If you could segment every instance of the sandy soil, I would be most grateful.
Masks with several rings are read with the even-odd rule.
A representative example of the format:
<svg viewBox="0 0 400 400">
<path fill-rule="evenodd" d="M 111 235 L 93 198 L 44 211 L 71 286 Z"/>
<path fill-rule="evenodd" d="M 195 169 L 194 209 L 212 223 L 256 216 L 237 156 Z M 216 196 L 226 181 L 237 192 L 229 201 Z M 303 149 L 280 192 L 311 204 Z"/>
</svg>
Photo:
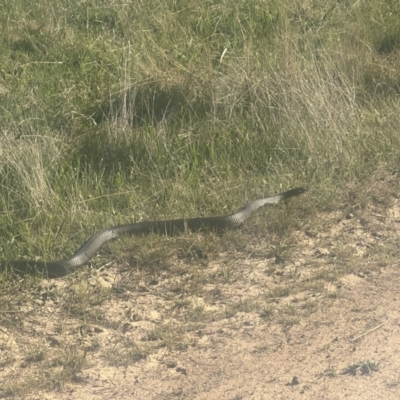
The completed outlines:
<svg viewBox="0 0 400 400">
<path fill-rule="evenodd" d="M 185 290 L 185 307 L 177 308 L 177 296 L 171 288 L 177 279 L 181 285 L 184 277 L 164 272 L 153 282 L 121 272 L 121 267 L 111 266 L 94 275 L 96 285 L 113 289 L 113 295 L 102 303 L 102 318 L 83 325 L 81 319 L 66 319 L 59 297 L 47 295 L 46 300 L 21 305 L 21 310 L 29 311 L 18 330 L 4 323 L 0 329 L 2 360 L 0 364 L 0 385 L 28 376 L 40 363 L 27 363 L 25 350 L 35 340 L 50 350 L 66 344 L 85 353 L 85 365 L 72 379 L 53 391 L 31 388 L 21 397 L 28 399 L 230 399 L 400 399 L 400 325 L 398 251 L 400 231 L 400 202 L 395 198 L 389 208 L 379 203 L 349 210 L 322 213 L 312 222 L 302 222 L 301 229 L 292 232 L 286 240 L 293 247 L 289 256 L 270 256 L 272 238 L 255 238 L 251 250 L 204 260 L 188 267 L 191 275 L 185 282 L 190 286 L 206 277 L 201 291 Z M 150 333 L 161 326 L 169 326 L 164 342 L 172 345 L 156 346 L 144 357 L 130 348 L 150 342 Z M 234 268 L 236 278 L 214 283 L 210 277 L 220 275 L 222 264 L 228 272 Z M 69 284 L 68 279 L 51 283 L 60 294 Z M 128 352 L 131 357 L 120 363 L 114 361 Z M 276 295 L 277 288 L 290 288 L 282 295 Z M 12 397 L 8 391 L 0 392 L 3 398 Z M 235 312 L 229 312 L 230 302 L 236 305 Z M 198 321 L 192 314 L 200 309 Z M 263 313 L 263 301 L 270 306 Z M 224 312 L 226 317 L 211 318 Z M 251 299 L 254 303 L 243 303 L 243 299 Z M 184 260 L 175 260 L 185 268 Z"/>
</svg>

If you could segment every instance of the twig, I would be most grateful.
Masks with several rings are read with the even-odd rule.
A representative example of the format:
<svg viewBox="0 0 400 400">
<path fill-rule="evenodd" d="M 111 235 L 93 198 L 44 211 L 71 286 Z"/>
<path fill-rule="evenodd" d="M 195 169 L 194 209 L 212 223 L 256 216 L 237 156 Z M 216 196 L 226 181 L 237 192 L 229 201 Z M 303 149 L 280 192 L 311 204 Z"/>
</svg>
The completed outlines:
<svg viewBox="0 0 400 400">
<path fill-rule="evenodd" d="M 373 328 L 367 331 L 352 339 L 349 340 L 351 341 L 355 341 L 360 338 L 370 333 L 371 333 L 380 328 L 387 323 L 390 319 L 390 317 L 388 320 Z"/>
</svg>

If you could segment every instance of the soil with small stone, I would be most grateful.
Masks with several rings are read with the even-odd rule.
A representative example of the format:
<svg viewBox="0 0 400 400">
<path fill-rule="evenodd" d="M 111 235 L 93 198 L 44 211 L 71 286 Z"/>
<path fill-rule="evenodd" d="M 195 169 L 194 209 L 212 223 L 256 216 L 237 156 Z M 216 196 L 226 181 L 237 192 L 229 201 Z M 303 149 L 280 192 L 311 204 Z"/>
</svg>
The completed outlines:
<svg viewBox="0 0 400 400">
<path fill-rule="evenodd" d="M 92 305 L 83 311 L 66 309 L 66 304 L 74 299 L 63 295 L 71 292 L 71 278 L 43 282 L 43 291 L 15 305 L 14 314 L 3 314 L 0 323 L 0 392 L 0 398 L 60 399 L 230 399 L 400 399 L 400 301 L 399 284 L 400 200 L 394 197 L 389 204 L 376 202 L 351 209 L 322 212 L 309 221 L 302 220 L 282 238 L 278 235 L 248 234 L 246 248 L 209 257 L 200 254 L 194 263 L 175 256 L 175 270 L 159 270 L 152 278 L 128 266 L 112 265 L 82 276 L 82 290 L 95 289 L 97 297 L 105 294 L 100 306 Z M 85 361 L 66 381 L 59 378 L 69 365 L 65 361 L 66 349 L 73 349 L 69 363 L 76 363 L 76 357 Z M 27 349 L 42 349 L 37 359 L 27 358 Z M 62 348 L 63 364 L 51 355 Z M 18 394 L 18 382 L 22 387 L 25 380 L 29 386 Z M 47 380 L 54 385 L 41 386 L 40 381 Z M 285 244 L 291 250 L 278 252 Z"/>
</svg>

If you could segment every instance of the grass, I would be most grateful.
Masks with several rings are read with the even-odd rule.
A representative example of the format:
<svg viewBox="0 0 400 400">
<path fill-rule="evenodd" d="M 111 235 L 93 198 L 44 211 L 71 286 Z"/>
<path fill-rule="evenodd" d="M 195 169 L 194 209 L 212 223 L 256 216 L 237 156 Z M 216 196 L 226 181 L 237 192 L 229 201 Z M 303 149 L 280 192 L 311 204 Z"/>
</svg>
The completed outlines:
<svg viewBox="0 0 400 400">
<path fill-rule="evenodd" d="M 363 360 L 361 361 L 353 364 L 349 366 L 342 372 L 343 374 L 354 375 L 354 376 L 358 374 L 364 375 L 368 375 L 372 373 L 373 372 L 379 371 L 379 363 L 376 362 L 372 360 Z"/>
<path fill-rule="evenodd" d="M 196 326 L 213 318 L 256 312 L 267 321 L 274 320 L 275 303 L 296 293 L 295 284 L 301 277 L 300 271 L 282 272 L 280 265 L 293 251 L 285 238 L 302 220 L 322 211 L 339 209 L 344 203 L 360 209 L 380 190 L 372 190 L 376 182 L 398 173 L 400 150 L 398 128 L 400 121 L 400 6 L 396 0 L 381 0 L 371 3 L 350 0 L 340 3 L 301 1 L 206 2 L 153 0 L 132 4 L 110 1 L 45 0 L 32 5 L 25 0 L 4 1 L 0 7 L 0 127 L 0 259 L 3 263 L 18 258 L 60 259 L 73 253 L 88 237 L 101 228 L 131 221 L 229 213 L 253 198 L 297 186 L 309 186 L 308 200 L 297 207 L 279 208 L 266 221 L 255 223 L 255 231 L 265 230 L 280 237 L 264 256 L 276 258 L 276 265 L 269 264 L 266 275 L 282 279 L 258 297 L 228 302 L 226 310 L 213 317 L 205 306 L 185 302 L 190 295 L 225 301 L 225 287 L 244 277 L 233 257 L 206 274 L 196 272 L 200 263 L 207 264 L 224 253 L 256 256 L 236 232 L 224 238 L 190 236 L 183 239 L 149 238 L 119 242 L 93 262 L 96 266 L 115 259 L 131 267 L 131 275 L 143 281 L 142 288 L 155 286 L 167 278 L 167 287 L 162 295 L 181 306 L 183 320 Z M 103 318 L 102 305 L 116 294 L 90 279 L 86 270 L 62 288 L 48 286 L 38 277 L 17 278 L 4 266 L 0 276 L 4 313 L 16 311 L 20 301 L 54 301 L 60 297 L 62 314 L 86 324 Z M 301 287 L 323 289 L 326 282 L 334 282 L 351 269 L 351 251 L 344 242 L 338 248 L 334 270 L 319 272 Z M 188 333 L 154 327 L 155 337 L 172 347 Z M 283 325 L 296 324 L 302 314 L 289 303 L 279 318 Z M 139 289 L 138 285 L 129 279 L 113 286 L 117 294 Z M 150 351 L 136 346 L 122 363 L 143 358 Z M 190 273 L 175 266 L 176 259 L 190 263 Z M 6 313 L 6 326 L 19 324 Z M 15 289 L 22 296 L 15 300 Z"/>
</svg>

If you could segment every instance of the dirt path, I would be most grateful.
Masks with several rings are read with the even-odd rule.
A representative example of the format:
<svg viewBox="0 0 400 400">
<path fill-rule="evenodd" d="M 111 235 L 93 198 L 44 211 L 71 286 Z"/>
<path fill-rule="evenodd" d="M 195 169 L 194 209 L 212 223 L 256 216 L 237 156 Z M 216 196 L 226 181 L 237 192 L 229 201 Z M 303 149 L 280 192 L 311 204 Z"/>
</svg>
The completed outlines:
<svg viewBox="0 0 400 400">
<path fill-rule="evenodd" d="M 226 260 L 223 254 L 218 260 L 204 261 L 202 266 L 190 266 L 185 296 L 176 296 L 177 279 L 181 285 L 184 279 L 179 273 L 171 277 L 167 271 L 157 282 L 142 281 L 133 286 L 118 280 L 118 269 L 110 268 L 96 275 L 96 285 L 121 289 L 102 303 L 101 308 L 106 317 L 84 325 L 66 319 L 64 328 L 60 332 L 60 300 L 47 301 L 45 307 L 36 307 L 19 331 L 8 328 L 2 329 L 3 355 L 13 354 L 13 361 L 2 362 L 0 372 L 9 386 L 11 376 L 20 380 L 42 362 L 27 363 L 24 350 L 32 340 L 43 339 L 46 347 L 58 347 L 62 341 L 85 353 L 85 366 L 56 391 L 30 390 L 21 397 L 28 399 L 230 399 L 398 399 L 400 395 L 400 303 L 398 262 L 400 231 L 400 204 L 396 199 L 389 209 L 376 205 L 354 211 L 327 213 L 293 233 L 288 240 L 297 244 L 288 257 L 269 257 L 271 238 L 260 240 L 245 254 L 236 254 L 234 259 Z M 143 356 L 140 345 L 157 342 L 162 341 Z M 233 265 L 236 276 L 223 281 L 220 271 L 229 274 Z M 60 281 L 56 289 L 61 293 L 69 282 Z M 3 391 L 3 398 L 12 396 Z M 169 328 L 160 332 L 160 326 Z"/>
</svg>

